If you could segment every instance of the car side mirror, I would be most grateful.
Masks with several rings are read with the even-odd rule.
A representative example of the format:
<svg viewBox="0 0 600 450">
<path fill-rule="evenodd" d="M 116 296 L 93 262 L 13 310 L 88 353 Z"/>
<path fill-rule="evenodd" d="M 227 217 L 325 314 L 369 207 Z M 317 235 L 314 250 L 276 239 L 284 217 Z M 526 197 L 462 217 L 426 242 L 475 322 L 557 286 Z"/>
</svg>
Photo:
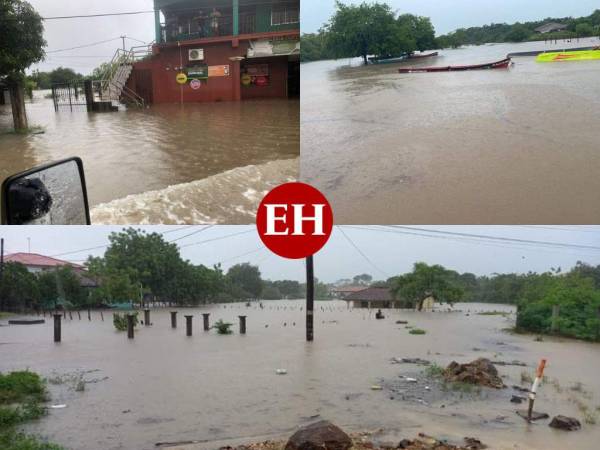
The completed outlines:
<svg viewBox="0 0 600 450">
<path fill-rule="evenodd" d="M 89 209 L 83 165 L 81 158 L 75 157 L 40 166 L 7 178 L 2 184 L 1 191 L 1 201 L 2 205 L 1 218 L 2 224 L 17 225 L 90 225 Z"/>
</svg>

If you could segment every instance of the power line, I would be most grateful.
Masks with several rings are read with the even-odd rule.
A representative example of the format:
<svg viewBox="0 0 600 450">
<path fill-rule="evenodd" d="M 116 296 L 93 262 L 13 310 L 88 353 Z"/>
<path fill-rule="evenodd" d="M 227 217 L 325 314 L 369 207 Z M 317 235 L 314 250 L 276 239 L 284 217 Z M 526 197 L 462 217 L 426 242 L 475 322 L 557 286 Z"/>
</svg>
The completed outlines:
<svg viewBox="0 0 600 450">
<path fill-rule="evenodd" d="M 68 19 L 89 18 L 118 16 L 134 15 L 154 13 L 154 10 L 146 10 L 142 11 L 123 12 L 113 13 L 104 13 L 94 14 L 80 15 L 64 16 L 42 17 L 42 20 L 59 20 Z"/>
<path fill-rule="evenodd" d="M 197 245 L 201 245 L 207 243 L 216 241 L 224 239 L 249 233 L 255 232 L 254 228 L 249 230 L 243 231 L 230 234 L 197 242 L 180 246 L 180 248 L 185 248 Z"/>
<path fill-rule="evenodd" d="M 371 259 L 367 257 L 365 253 L 355 244 L 345 232 L 341 226 L 337 226 L 336 228 L 341 232 L 346 239 L 363 258 L 376 270 L 382 274 L 387 278 L 390 278 L 387 274 L 371 261 Z"/>
<path fill-rule="evenodd" d="M 215 225 L 208 225 L 201 229 L 177 238 L 167 242 L 172 243 L 186 238 L 203 232 L 213 227 Z"/>
<path fill-rule="evenodd" d="M 95 46 L 121 39 L 121 37 L 118 37 L 110 39 L 96 42 L 79 46 L 69 48 L 54 50 L 44 52 L 47 54 L 52 53 L 56 53 L 60 52 L 73 50 Z"/>
</svg>

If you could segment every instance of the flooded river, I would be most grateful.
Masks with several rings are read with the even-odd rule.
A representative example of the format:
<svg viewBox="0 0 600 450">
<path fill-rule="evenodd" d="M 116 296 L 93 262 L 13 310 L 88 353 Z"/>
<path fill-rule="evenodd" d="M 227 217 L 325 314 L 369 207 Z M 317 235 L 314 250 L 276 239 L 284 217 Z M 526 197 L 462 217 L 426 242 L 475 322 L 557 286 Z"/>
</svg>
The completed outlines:
<svg viewBox="0 0 600 450">
<path fill-rule="evenodd" d="M 445 66 L 482 63 L 504 59 L 508 53 L 599 44 L 598 38 L 553 45 L 543 43 L 499 44 L 440 51 L 440 56 L 401 64 L 361 66 L 361 59 L 313 62 L 302 65 L 301 137 L 301 178 L 324 191 L 331 202 L 339 223 L 477 223 L 496 224 L 519 223 L 596 223 L 600 220 L 600 163 L 598 119 L 600 115 L 600 61 L 540 64 L 532 57 L 513 58 L 515 65 L 509 70 L 404 74 L 397 74 L 398 67 L 425 65 Z"/>
<path fill-rule="evenodd" d="M 71 156 L 80 156 L 84 162 L 91 206 L 93 223 L 193 223 L 204 222 L 253 223 L 253 214 L 263 193 L 279 184 L 298 177 L 299 135 L 299 102 L 295 100 L 270 100 L 203 104 L 169 105 L 155 105 L 143 111 L 133 109 L 116 113 L 88 114 L 81 107 L 73 112 L 63 108 L 56 114 L 51 100 L 43 98 L 43 92 L 36 92 L 35 101 L 26 105 L 30 126 L 39 126 L 44 133 L 24 136 L 5 133 L 12 127 L 10 105 L 0 106 L 0 179 L 39 164 Z"/>
<path fill-rule="evenodd" d="M 460 304 L 455 307 L 463 312 L 441 312 L 385 311 L 386 320 L 376 320 L 368 310 L 348 310 L 343 302 L 315 302 L 315 342 L 304 342 L 304 301 L 264 302 L 264 309 L 242 305 L 213 305 L 205 309 L 179 310 L 179 328 L 171 330 L 168 310 L 153 310 L 151 327 L 140 326 L 133 341 L 114 330 L 108 311 L 103 322 L 95 311 L 90 322 L 85 318 L 64 321 L 62 344 L 52 343 L 52 324 L 0 327 L 0 371 L 30 368 L 50 378 L 51 404 L 67 404 L 65 409 L 51 409 L 48 416 L 27 429 L 73 449 L 152 449 L 157 442 L 206 441 L 205 448 L 217 448 L 216 442 L 253 441 L 270 436 L 288 436 L 298 426 L 323 417 L 350 431 L 384 429 L 395 439 L 415 437 L 418 432 L 453 439 L 474 435 L 495 449 L 593 449 L 600 438 L 600 427 L 584 423 L 582 430 L 568 434 L 548 427 L 546 421 L 530 426 L 513 412 L 525 406 L 510 404 L 511 387 L 498 391 L 485 388 L 480 394 L 418 402 L 405 400 L 386 388 L 402 375 L 423 379 L 422 366 L 389 363 L 392 357 L 419 357 L 444 366 L 453 360 L 464 362 L 483 356 L 496 361 L 523 361 L 527 366 L 497 366 L 507 386 L 521 383 L 521 372 L 533 373 L 540 358 L 548 357 L 547 380 L 540 389 L 535 410 L 582 418 L 581 404 L 593 411 L 600 406 L 600 346 L 581 342 L 547 338 L 538 343 L 533 336 L 512 335 L 502 330 L 513 324 L 514 308 L 500 305 Z M 221 318 L 235 323 L 233 336 L 221 336 L 201 331 L 201 312 L 211 312 L 211 322 Z M 186 338 L 183 314 L 194 314 L 194 336 Z M 394 323 L 401 319 L 428 332 L 424 335 L 410 335 L 404 325 Z M 247 335 L 237 334 L 237 315 L 247 314 Z M 76 391 L 72 380 L 81 374 L 87 382 L 84 392 Z M 477 315 L 482 310 L 507 311 L 508 315 Z M 382 391 L 370 390 L 375 383 L 385 387 Z M 287 375 L 276 375 L 276 369 L 287 369 Z"/>
</svg>

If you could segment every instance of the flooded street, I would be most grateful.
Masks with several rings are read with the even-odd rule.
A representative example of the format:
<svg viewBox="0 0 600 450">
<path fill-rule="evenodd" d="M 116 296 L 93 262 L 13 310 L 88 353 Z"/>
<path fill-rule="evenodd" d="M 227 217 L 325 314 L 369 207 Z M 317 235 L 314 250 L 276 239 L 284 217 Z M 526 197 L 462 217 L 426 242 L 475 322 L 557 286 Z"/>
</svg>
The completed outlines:
<svg viewBox="0 0 600 450">
<path fill-rule="evenodd" d="M 360 66 L 360 59 L 317 62 L 302 64 L 302 141 L 301 178 L 323 191 L 331 202 L 338 223 L 443 223 L 447 224 L 466 223 L 503 224 L 514 223 L 597 223 L 600 218 L 600 164 L 598 120 L 600 116 L 600 61 L 540 64 L 532 57 L 515 57 L 513 67 L 508 70 L 432 73 L 398 74 L 397 68 L 409 66 L 440 66 L 474 64 L 501 60 L 509 53 L 544 49 L 598 45 L 598 38 L 549 45 L 543 42 L 516 44 L 495 44 L 440 51 L 440 57 L 398 64 Z"/>
<path fill-rule="evenodd" d="M 43 99 L 44 92 L 35 92 L 35 102 L 26 104 L 30 126 L 39 128 L 44 133 L 25 136 L 6 133 L 13 127 L 9 104 L 0 107 L 0 179 L 39 164 L 72 156 L 80 156 L 84 162 L 93 223 L 192 223 L 205 222 L 252 223 L 255 208 L 263 194 L 274 186 L 298 177 L 299 135 L 299 102 L 294 100 L 273 100 L 175 105 L 155 105 L 143 111 L 133 109 L 116 113 L 88 114 L 82 106 L 72 112 L 64 108 L 55 113 L 51 99 Z"/>
<path fill-rule="evenodd" d="M 459 304 L 454 308 L 464 312 L 417 312 L 402 310 L 385 310 L 386 320 L 375 320 L 374 313 L 364 309 L 348 310 L 344 301 L 315 302 L 315 343 L 304 342 L 304 301 L 263 302 L 265 309 L 242 305 L 212 305 L 200 310 L 179 310 L 177 330 L 171 329 L 168 310 L 152 311 L 152 327 L 139 326 L 133 342 L 113 328 L 110 311 L 104 313 L 105 321 L 94 311 L 91 323 L 86 318 L 63 321 L 63 343 L 54 345 L 50 320 L 43 325 L 0 327 L 0 372 L 28 368 L 50 378 L 51 404 L 67 404 L 65 409 L 51 409 L 47 417 L 27 428 L 72 449 L 152 449 L 157 442 L 255 440 L 265 436 L 287 436 L 298 426 L 319 418 L 329 419 L 348 431 L 385 428 L 393 436 L 411 438 L 422 432 L 441 438 L 461 439 L 473 435 L 495 449 L 593 449 L 600 438 L 600 427 L 583 423 L 582 431 L 567 433 L 548 428 L 546 420 L 529 426 L 513 412 L 524 407 L 509 402 L 514 384 L 521 384 L 521 372 L 533 373 L 540 358 L 548 358 L 547 381 L 540 389 L 535 409 L 552 415 L 563 414 L 581 418 L 581 401 L 593 412 L 600 406 L 600 358 L 598 345 L 563 339 L 546 338 L 538 343 L 533 336 L 513 335 L 502 330 L 513 325 L 514 308 L 505 305 Z M 419 357 L 444 366 L 453 360 L 463 363 L 482 356 L 497 361 L 523 361 L 528 367 L 497 366 L 507 388 L 502 390 L 484 389 L 480 395 L 455 401 L 444 400 L 421 404 L 404 400 L 387 390 L 371 391 L 373 384 L 389 385 L 401 375 L 423 378 L 422 366 L 389 363 L 392 357 Z M 219 319 L 234 322 L 235 335 L 225 336 L 202 332 L 202 312 L 211 312 L 211 323 Z M 186 339 L 183 314 L 194 314 L 194 336 Z M 67 379 L 81 373 L 86 381 L 85 391 L 77 392 Z M 401 319 L 428 332 L 424 335 L 410 335 L 404 325 L 394 323 Z M 237 315 L 247 315 L 248 334 L 238 335 Z M 507 311 L 507 315 L 477 315 L 483 311 Z M 287 369 L 287 375 L 276 375 L 279 368 Z"/>
</svg>

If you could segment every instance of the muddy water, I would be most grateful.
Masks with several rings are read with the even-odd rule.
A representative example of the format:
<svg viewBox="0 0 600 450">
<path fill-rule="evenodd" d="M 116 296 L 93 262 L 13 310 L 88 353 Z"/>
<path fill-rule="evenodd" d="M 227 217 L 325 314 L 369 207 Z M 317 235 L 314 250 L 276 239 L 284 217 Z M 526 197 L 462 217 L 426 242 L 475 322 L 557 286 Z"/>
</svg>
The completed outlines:
<svg viewBox="0 0 600 450">
<path fill-rule="evenodd" d="M 535 409 L 553 414 L 582 415 L 573 399 L 578 399 L 593 410 L 600 405 L 600 346 L 580 342 L 548 339 L 537 343 L 532 336 L 514 336 L 501 330 L 511 325 L 513 316 L 478 316 L 474 310 L 513 310 L 501 305 L 456 305 L 463 313 L 417 313 L 409 311 L 386 311 L 386 320 L 377 320 L 366 310 L 347 310 L 343 302 L 316 302 L 315 341 L 308 345 L 304 340 L 302 301 L 266 302 L 264 310 L 237 305 L 216 305 L 204 310 L 180 310 L 178 330 L 171 330 L 168 311 L 152 311 L 152 328 L 140 327 L 133 342 L 114 330 L 108 312 L 103 323 L 95 312 L 92 321 L 66 320 L 61 345 L 52 344 L 52 325 L 0 327 L 0 371 L 29 368 L 53 378 L 81 373 L 88 382 L 84 392 L 76 392 L 68 380 L 61 384 L 49 384 L 53 404 L 67 403 L 67 408 L 50 410 L 49 416 L 29 428 L 73 449 L 152 449 L 155 443 L 191 440 L 208 441 L 251 440 L 269 436 L 286 436 L 297 426 L 318 417 L 330 419 L 350 430 L 385 428 L 393 438 L 417 436 L 418 431 L 458 440 L 466 435 L 479 437 L 494 448 L 547 449 L 593 449 L 600 436 L 600 426 L 585 425 L 578 433 L 558 432 L 548 427 L 546 422 L 529 426 L 513 412 L 517 407 L 509 401 L 512 390 L 483 391 L 480 397 L 420 404 L 404 400 L 387 390 L 371 391 L 372 384 L 391 385 L 401 374 L 423 378 L 420 366 L 390 364 L 391 357 L 419 357 L 444 365 L 453 360 L 463 362 L 482 356 L 496 360 L 525 362 L 527 367 L 499 366 L 506 385 L 520 384 L 523 369 L 532 374 L 540 357 L 548 357 L 548 382 L 541 387 Z M 222 336 L 201 331 L 201 312 L 209 311 L 213 321 L 221 318 L 236 323 L 234 336 Z M 425 336 L 410 335 L 403 325 L 394 324 L 399 318 L 427 331 Z M 194 314 L 194 336 L 186 339 L 182 315 Z M 237 335 L 237 315 L 248 315 L 248 335 Z M 578 382 L 582 383 L 580 392 L 569 389 Z M 287 375 L 275 375 L 278 368 L 287 369 Z"/>
<path fill-rule="evenodd" d="M 228 223 L 251 222 L 232 208 L 216 217 L 211 217 L 211 199 L 215 197 L 227 204 L 237 205 L 246 201 L 244 194 L 249 190 L 261 191 L 298 176 L 299 134 L 299 101 L 275 100 L 204 104 L 170 105 L 155 105 L 144 111 L 134 110 L 89 115 L 83 110 L 54 112 L 52 101 L 44 98 L 41 91 L 27 108 L 30 125 L 42 127 L 43 134 L 21 136 L 4 133 L 11 127 L 10 105 L 0 107 L 0 178 L 45 162 L 76 155 L 84 160 L 91 206 L 95 209 L 92 215 L 102 222 L 106 219 L 113 223 L 181 223 L 198 217 L 207 222 L 222 221 Z M 173 187 L 177 189 L 178 202 L 189 214 L 166 212 L 173 200 L 165 190 Z M 198 194 L 197 182 L 211 178 L 205 185 L 218 185 L 219 192 L 209 189 Z M 283 160 L 281 170 L 275 170 L 269 163 Z M 123 210 L 123 202 L 110 203 L 128 197 Z"/>
<path fill-rule="evenodd" d="M 302 65 L 302 144 L 301 177 L 327 193 L 340 223 L 410 223 L 597 223 L 600 218 L 600 164 L 598 118 L 600 114 L 600 61 L 560 64 L 538 64 L 533 57 L 514 58 L 515 65 L 509 70 L 442 73 L 398 74 L 397 68 L 409 65 L 452 65 L 482 63 L 503 59 L 507 53 L 570 46 L 599 45 L 599 40 L 583 40 L 553 45 L 541 43 L 502 44 L 441 51 L 439 57 L 418 62 L 360 67 L 360 60 L 321 61 Z"/>
</svg>

